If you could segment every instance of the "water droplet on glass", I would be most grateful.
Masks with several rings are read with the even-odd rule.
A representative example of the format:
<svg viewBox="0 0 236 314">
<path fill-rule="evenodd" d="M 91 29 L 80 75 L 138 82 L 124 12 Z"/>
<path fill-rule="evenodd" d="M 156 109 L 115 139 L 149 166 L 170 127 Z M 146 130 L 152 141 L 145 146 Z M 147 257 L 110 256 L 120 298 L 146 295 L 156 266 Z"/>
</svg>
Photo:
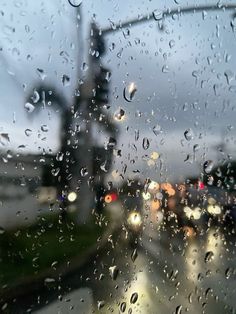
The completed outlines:
<svg viewBox="0 0 236 314">
<path fill-rule="evenodd" d="M 192 301 L 193 297 L 193 293 L 190 293 L 188 296 L 188 300 L 190 304 L 191 304 L 193 300 Z"/>
<path fill-rule="evenodd" d="M 204 170 L 204 172 L 208 174 L 209 173 L 211 172 L 214 166 L 214 162 L 211 160 L 207 160 L 204 164 L 203 166 Z"/>
<path fill-rule="evenodd" d="M 153 132 L 157 137 L 157 135 L 162 133 L 162 131 L 161 126 L 157 124 L 157 125 L 153 127 Z"/>
<path fill-rule="evenodd" d="M 125 87 L 123 91 L 123 95 L 125 99 L 127 102 L 131 102 L 132 101 L 137 90 L 137 88 L 134 82 L 130 83 L 127 87 Z"/>
<path fill-rule="evenodd" d="M 143 137 L 143 144 L 142 145 L 144 150 L 147 150 L 149 148 L 150 144 L 149 139 L 145 137 L 144 139 Z"/>
<path fill-rule="evenodd" d="M 134 262 L 136 259 L 138 255 L 137 250 L 136 248 L 135 248 L 132 253 L 131 256 L 131 260 Z"/>
<path fill-rule="evenodd" d="M 200 148 L 200 145 L 199 144 L 195 144 L 193 147 L 193 152 L 197 152 Z"/>
<path fill-rule="evenodd" d="M 169 47 L 172 48 L 175 46 L 175 41 L 174 40 L 170 40 L 169 43 Z"/>
<path fill-rule="evenodd" d="M 182 305 L 178 305 L 176 308 L 175 314 L 181 314 L 182 310 Z"/>
<path fill-rule="evenodd" d="M 168 65 L 164 65 L 162 68 L 162 73 L 168 73 L 169 72 L 169 68 Z"/>
<path fill-rule="evenodd" d="M 206 11 L 202 11 L 202 19 L 205 20 L 207 16 L 207 12 Z"/>
<path fill-rule="evenodd" d="M 112 266 L 110 267 L 109 268 L 109 272 L 112 279 L 112 280 L 116 280 L 117 277 L 119 272 L 117 266 Z"/>
<path fill-rule="evenodd" d="M 34 105 L 28 102 L 24 105 L 24 108 L 28 111 L 26 112 L 32 113 L 34 111 L 35 107 Z"/>
<path fill-rule="evenodd" d="M 32 130 L 30 129 L 26 129 L 25 131 L 25 135 L 29 137 L 30 136 L 32 135 Z"/>
<path fill-rule="evenodd" d="M 105 77 L 105 78 L 108 83 L 111 79 L 112 74 L 111 73 L 110 71 L 107 71 Z"/>
<path fill-rule="evenodd" d="M 158 21 L 162 19 L 163 18 L 163 14 L 162 11 L 156 9 L 156 10 L 153 11 L 153 16 L 154 20 Z"/>
<path fill-rule="evenodd" d="M 233 269 L 230 267 L 226 269 L 225 274 L 226 279 L 229 279 L 230 277 L 233 273 Z"/>
<path fill-rule="evenodd" d="M 234 78 L 235 77 L 233 72 L 230 70 L 226 70 L 224 73 L 224 74 L 226 78 L 227 84 L 229 85 Z"/>
<path fill-rule="evenodd" d="M 132 304 L 136 303 L 136 302 L 138 299 L 138 294 L 139 293 L 135 292 L 131 295 L 130 302 Z"/>
<path fill-rule="evenodd" d="M 9 133 L 0 133 L 0 142 L 2 145 L 6 145 L 10 142 L 10 138 L 8 134 Z"/>
<path fill-rule="evenodd" d="M 69 4 L 73 7 L 79 7 L 82 3 L 82 1 L 80 0 L 68 0 Z"/>
<path fill-rule="evenodd" d="M 48 132 L 48 130 L 49 130 L 47 125 L 42 125 L 41 127 L 41 131 L 44 132 Z"/>
<path fill-rule="evenodd" d="M 60 152 L 58 152 L 56 156 L 56 160 L 58 161 L 62 161 L 64 156 L 64 153 Z"/>
<path fill-rule="evenodd" d="M 214 181 L 214 177 L 212 176 L 208 176 L 207 181 L 208 186 L 209 185 L 213 185 Z"/>
<path fill-rule="evenodd" d="M 98 310 L 102 309 L 105 305 L 105 301 L 101 300 L 103 301 L 97 301 L 97 304 Z"/>
<path fill-rule="evenodd" d="M 52 169 L 51 172 L 53 176 L 57 176 L 59 174 L 60 170 L 60 168 L 54 168 L 56 169 Z"/>
<path fill-rule="evenodd" d="M 86 62 L 83 62 L 81 68 L 83 71 L 87 71 L 88 70 L 88 66 Z"/>
<path fill-rule="evenodd" d="M 40 98 L 39 93 L 35 90 L 34 89 L 33 95 L 31 99 L 32 99 L 33 103 L 37 103 L 38 102 Z"/>
<path fill-rule="evenodd" d="M 126 302 L 122 302 L 120 306 L 120 310 L 123 314 L 125 312 L 126 308 Z"/>
<path fill-rule="evenodd" d="M 114 119 L 117 121 L 123 121 L 125 117 L 125 111 L 121 108 L 115 112 L 114 115 Z"/>
<path fill-rule="evenodd" d="M 64 87 L 65 85 L 65 87 L 70 85 L 70 77 L 64 74 L 62 77 L 62 83 Z"/>
<path fill-rule="evenodd" d="M 38 76 L 41 80 L 44 80 L 47 76 L 43 69 L 37 68 L 36 72 Z"/>
<path fill-rule="evenodd" d="M 193 133 L 191 129 L 187 129 L 184 133 L 184 136 L 187 141 L 189 141 L 193 139 L 194 138 Z"/>
<path fill-rule="evenodd" d="M 135 130 L 135 141 L 138 141 L 139 137 L 139 130 Z"/>
<path fill-rule="evenodd" d="M 108 165 L 106 161 L 105 161 L 100 165 L 100 169 L 105 172 L 108 172 L 108 168 L 107 170 Z"/>
<path fill-rule="evenodd" d="M 81 176 L 84 177 L 88 175 L 88 171 L 86 167 L 82 167 L 80 171 Z"/>
<path fill-rule="evenodd" d="M 212 261 L 214 257 L 214 253 L 212 251 L 208 251 L 205 255 L 204 262 L 205 260 L 205 263 L 211 262 Z"/>
<path fill-rule="evenodd" d="M 106 146 L 107 149 L 111 149 L 115 147 L 117 142 L 116 143 L 116 139 L 111 137 L 110 137 Z"/>
</svg>

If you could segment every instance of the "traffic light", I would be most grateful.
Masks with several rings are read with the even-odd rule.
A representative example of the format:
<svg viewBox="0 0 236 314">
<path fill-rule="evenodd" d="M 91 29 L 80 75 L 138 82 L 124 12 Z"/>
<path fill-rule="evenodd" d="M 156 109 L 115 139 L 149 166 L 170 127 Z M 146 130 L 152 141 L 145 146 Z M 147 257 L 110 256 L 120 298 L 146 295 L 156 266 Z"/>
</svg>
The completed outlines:
<svg viewBox="0 0 236 314">
<path fill-rule="evenodd" d="M 95 103 L 99 104 L 104 103 L 102 104 L 107 104 L 109 101 L 109 84 L 110 74 L 109 70 L 101 66 L 97 74 L 95 74 L 95 78 L 94 82 L 95 84 L 94 93 L 94 97 Z"/>
</svg>

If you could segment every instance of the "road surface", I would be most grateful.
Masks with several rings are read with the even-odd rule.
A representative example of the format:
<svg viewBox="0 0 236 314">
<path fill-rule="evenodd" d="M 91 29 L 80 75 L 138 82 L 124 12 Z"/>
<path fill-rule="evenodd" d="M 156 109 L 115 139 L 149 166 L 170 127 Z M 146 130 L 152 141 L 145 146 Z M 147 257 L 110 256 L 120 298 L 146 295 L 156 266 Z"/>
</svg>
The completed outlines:
<svg viewBox="0 0 236 314">
<path fill-rule="evenodd" d="M 125 236 L 125 232 L 121 230 L 116 236 L 111 237 L 102 251 L 89 261 L 83 269 L 79 269 L 71 275 L 64 278 L 56 278 L 55 283 L 49 278 L 45 282 L 45 289 L 11 301 L 4 308 L 6 313 L 35 313 L 39 314 L 60 313 L 133 313 L 147 314 L 168 313 L 235 313 L 236 305 L 236 277 L 235 238 L 231 236 L 226 238 L 225 233 L 214 228 L 209 229 L 204 235 L 188 240 L 183 240 L 182 236 L 166 230 L 162 231 L 158 230 L 158 226 L 149 223 L 145 228 L 136 249 L 130 245 Z"/>
</svg>

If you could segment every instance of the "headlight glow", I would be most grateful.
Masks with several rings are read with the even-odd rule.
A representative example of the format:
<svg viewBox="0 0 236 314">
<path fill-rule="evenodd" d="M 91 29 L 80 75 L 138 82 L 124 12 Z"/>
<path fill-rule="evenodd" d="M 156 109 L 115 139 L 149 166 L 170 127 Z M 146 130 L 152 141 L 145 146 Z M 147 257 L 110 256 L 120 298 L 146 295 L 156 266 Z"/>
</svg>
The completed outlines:
<svg viewBox="0 0 236 314">
<path fill-rule="evenodd" d="M 158 191 L 160 187 L 158 183 L 154 181 L 151 181 L 149 185 L 148 184 L 148 188 L 149 192 L 154 193 Z"/>
<path fill-rule="evenodd" d="M 221 214 L 221 207 L 219 205 L 215 204 L 213 205 L 209 205 L 207 206 L 207 210 L 210 214 L 217 215 Z"/>
<path fill-rule="evenodd" d="M 142 196 L 145 201 L 150 200 L 151 196 L 152 195 L 148 192 L 145 193 L 144 191 L 142 194 Z"/>
<path fill-rule="evenodd" d="M 215 205 L 216 204 L 216 200 L 212 197 L 209 197 L 208 200 L 207 200 L 209 205 Z"/>
<path fill-rule="evenodd" d="M 199 220 L 201 216 L 202 211 L 200 207 L 196 207 L 193 209 L 187 206 L 185 206 L 184 209 L 184 211 L 188 219 L 192 219 L 191 218 L 195 220 Z"/>
<path fill-rule="evenodd" d="M 77 198 L 77 194 L 74 192 L 70 192 L 67 197 L 69 202 L 74 202 Z"/>
<path fill-rule="evenodd" d="M 134 212 L 130 213 L 130 214 L 128 218 L 128 223 L 134 226 L 140 226 L 142 223 L 141 215 L 137 212 Z"/>
</svg>

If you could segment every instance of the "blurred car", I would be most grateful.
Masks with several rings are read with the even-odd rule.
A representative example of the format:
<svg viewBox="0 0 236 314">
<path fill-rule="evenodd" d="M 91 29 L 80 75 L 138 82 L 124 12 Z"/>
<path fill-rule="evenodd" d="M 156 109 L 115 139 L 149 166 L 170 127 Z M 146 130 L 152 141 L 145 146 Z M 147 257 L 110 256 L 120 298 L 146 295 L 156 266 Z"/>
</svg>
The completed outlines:
<svg viewBox="0 0 236 314">
<path fill-rule="evenodd" d="M 136 246 L 139 238 L 142 233 L 143 225 L 143 201 L 142 197 L 143 185 L 137 180 L 128 180 L 126 184 L 122 187 L 121 191 L 120 200 L 122 205 L 123 211 L 123 223 L 127 234 L 127 238 L 131 246 Z"/>
</svg>

